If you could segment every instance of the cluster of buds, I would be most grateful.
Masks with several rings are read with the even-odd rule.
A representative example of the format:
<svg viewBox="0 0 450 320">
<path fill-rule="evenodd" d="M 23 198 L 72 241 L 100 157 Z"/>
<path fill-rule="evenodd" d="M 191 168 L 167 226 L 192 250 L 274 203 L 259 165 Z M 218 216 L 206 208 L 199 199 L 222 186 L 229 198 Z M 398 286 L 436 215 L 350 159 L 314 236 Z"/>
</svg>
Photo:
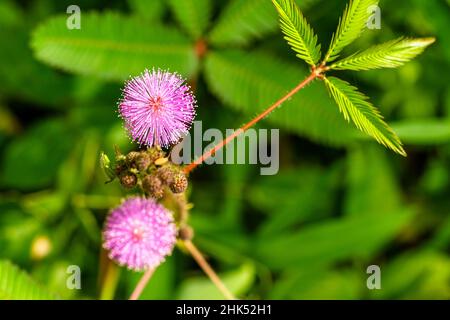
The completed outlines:
<svg viewBox="0 0 450 320">
<path fill-rule="evenodd" d="M 160 147 L 153 147 L 140 151 L 132 151 L 125 155 L 116 150 L 116 164 L 113 172 L 106 173 L 112 178 L 117 177 L 123 187 L 130 189 L 138 186 L 147 195 L 153 198 L 158 199 L 162 198 L 166 192 L 170 191 L 175 194 L 182 193 L 186 191 L 188 184 L 187 178 L 180 167 L 170 162 L 165 153 Z"/>
</svg>

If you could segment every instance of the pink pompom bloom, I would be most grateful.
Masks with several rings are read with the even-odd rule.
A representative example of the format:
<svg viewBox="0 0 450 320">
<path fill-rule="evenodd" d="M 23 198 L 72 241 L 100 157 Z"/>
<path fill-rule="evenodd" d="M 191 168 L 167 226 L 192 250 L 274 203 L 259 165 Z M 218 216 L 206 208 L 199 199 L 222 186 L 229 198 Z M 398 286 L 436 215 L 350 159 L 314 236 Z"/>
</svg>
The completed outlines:
<svg viewBox="0 0 450 320">
<path fill-rule="evenodd" d="M 125 122 L 125 126 L 133 140 L 139 143 L 150 147 L 156 145 L 166 147 L 179 141 L 189 130 L 195 116 L 195 99 L 189 87 L 181 77 L 174 73 L 166 72 L 159 70 L 150 72 L 146 69 L 143 74 L 127 81 L 123 90 L 123 97 L 119 104 L 119 111 Z"/>
<path fill-rule="evenodd" d="M 138 271 L 156 267 L 164 261 L 166 256 L 171 254 L 176 241 L 177 230 L 173 220 L 172 213 L 162 206 L 153 200 L 139 197 L 134 197 L 128 199 L 110 213 L 106 221 L 103 233 L 104 242 L 103 247 L 109 251 L 109 257 L 120 265 L 124 265 L 131 269 Z"/>
</svg>

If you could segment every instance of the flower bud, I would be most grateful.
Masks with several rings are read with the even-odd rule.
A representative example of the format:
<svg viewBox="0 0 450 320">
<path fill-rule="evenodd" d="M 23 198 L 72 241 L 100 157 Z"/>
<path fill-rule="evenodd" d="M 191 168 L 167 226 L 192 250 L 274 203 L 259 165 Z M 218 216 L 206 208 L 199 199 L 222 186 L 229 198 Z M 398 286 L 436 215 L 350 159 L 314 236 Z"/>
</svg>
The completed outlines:
<svg viewBox="0 0 450 320">
<path fill-rule="evenodd" d="M 128 189 L 132 188 L 136 185 L 137 181 L 137 179 L 136 175 L 129 173 L 125 173 L 120 176 L 120 182 L 122 185 L 123 186 Z"/>
<path fill-rule="evenodd" d="M 188 181 L 186 177 L 183 173 L 178 173 L 176 174 L 175 174 L 172 182 L 170 186 L 171 189 L 173 193 L 180 193 L 184 192 L 187 188 L 188 184 Z"/>
<path fill-rule="evenodd" d="M 149 154 L 144 152 L 143 151 L 135 160 L 136 168 L 140 171 L 142 172 L 147 170 L 150 165 L 152 164 L 152 160 Z"/>
<path fill-rule="evenodd" d="M 140 152 L 135 151 L 131 151 L 131 152 L 127 154 L 126 159 L 129 164 L 133 163 L 140 155 Z"/>
<path fill-rule="evenodd" d="M 161 179 L 162 182 L 168 185 L 171 185 L 173 181 L 174 177 L 174 170 L 169 166 L 165 166 L 160 168 L 156 171 L 157 176 Z"/>
<path fill-rule="evenodd" d="M 192 240 L 194 235 L 194 233 L 193 229 L 189 226 L 184 226 L 179 229 L 179 235 L 178 233 L 179 239 L 184 240 Z"/>
<path fill-rule="evenodd" d="M 142 181 L 142 187 L 145 192 L 151 196 L 156 199 L 162 198 L 164 194 L 164 190 L 162 182 L 157 176 L 151 175 L 147 175 Z"/>
</svg>

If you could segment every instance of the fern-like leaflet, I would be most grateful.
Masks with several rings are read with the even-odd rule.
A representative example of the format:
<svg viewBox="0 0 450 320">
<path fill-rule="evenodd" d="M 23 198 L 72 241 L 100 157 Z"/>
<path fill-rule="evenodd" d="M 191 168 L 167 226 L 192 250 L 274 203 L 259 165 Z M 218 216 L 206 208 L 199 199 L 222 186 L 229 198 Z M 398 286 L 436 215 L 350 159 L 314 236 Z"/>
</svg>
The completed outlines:
<svg viewBox="0 0 450 320">
<path fill-rule="evenodd" d="M 328 52 L 326 55 L 325 62 L 330 61 L 334 61 L 339 55 L 343 49 L 359 37 L 365 28 L 370 17 L 370 13 L 369 8 L 378 4 L 378 0 L 351 0 L 347 6 L 342 17 L 341 18 L 337 30 L 333 36 Z"/>
<path fill-rule="evenodd" d="M 330 70 L 365 70 L 383 68 L 393 68 L 398 67 L 422 53 L 427 46 L 434 42 L 434 38 L 414 39 L 407 39 L 401 38 L 358 52 L 327 67 L 327 62 L 332 62 L 338 58 L 343 49 L 359 37 L 366 26 L 371 14 L 371 7 L 377 5 L 379 0 L 350 0 L 339 23 L 324 60 L 316 68 L 320 55 L 320 45 L 317 45 L 317 38 L 293 0 L 272 0 L 280 16 L 280 26 L 288 42 L 299 57 L 312 66 L 313 80 L 317 78 L 323 79 L 328 90 L 338 106 L 340 111 L 348 122 L 351 119 L 358 129 L 373 137 L 379 143 L 404 156 L 406 153 L 399 138 L 386 123 L 378 110 L 370 103 L 368 98 L 355 87 L 344 81 L 334 77 L 326 78 L 325 73 Z"/>
<path fill-rule="evenodd" d="M 435 40 L 433 38 L 411 39 L 401 37 L 401 38 L 378 45 L 372 47 L 368 49 L 354 54 L 335 63 L 330 66 L 330 69 L 339 70 L 352 70 L 356 71 L 365 70 L 385 68 L 395 68 L 401 66 L 423 52 L 427 46 L 431 45 Z"/>
<path fill-rule="evenodd" d="M 280 16 L 280 23 L 282 31 L 283 32 L 288 43 L 297 54 L 297 56 L 312 66 L 314 66 L 319 62 L 321 55 L 317 37 L 312 29 L 293 0 L 272 0 Z"/>
<path fill-rule="evenodd" d="M 378 110 L 368 101 L 368 97 L 358 91 L 358 89 L 347 82 L 334 77 L 324 78 L 326 86 L 339 107 L 340 111 L 348 122 L 351 119 L 357 128 L 373 137 L 377 141 L 383 145 L 404 156 L 407 156 L 398 137 L 393 131 L 384 121 Z"/>
</svg>

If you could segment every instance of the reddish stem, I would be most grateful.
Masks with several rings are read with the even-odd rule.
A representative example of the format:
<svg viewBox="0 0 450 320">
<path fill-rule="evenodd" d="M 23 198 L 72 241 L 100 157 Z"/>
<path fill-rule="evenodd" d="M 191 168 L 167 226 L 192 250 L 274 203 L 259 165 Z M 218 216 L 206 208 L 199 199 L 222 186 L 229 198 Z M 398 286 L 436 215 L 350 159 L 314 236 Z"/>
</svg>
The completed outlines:
<svg viewBox="0 0 450 320">
<path fill-rule="evenodd" d="M 323 66 L 317 68 L 313 68 L 311 74 L 293 89 L 283 97 L 276 102 L 256 117 L 229 136 L 223 140 L 213 148 L 207 151 L 193 162 L 184 168 L 184 172 L 187 174 L 189 173 L 199 165 L 212 156 L 219 150 L 221 149 L 241 134 L 271 113 L 274 110 L 315 79 L 321 76 L 321 72 L 324 71 Z"/>
<path fill-rule="evenodd" d="M 206 260 L 202 254 L 193 243 L 189 240 L 184 240 L 185 247 L 190 253 L 197 263 L 213 283 L 224 296 L 228 300 L 237 300 L 234 296 L 225 285 Z"/>
<path fill-rule="evenodd" d="M 202 59 L 204 57 L 208 50 L 208 46 L 207 42 L 203 39 L 198 39 L 196 43 L 195 44 L 195 50 L 196 56 L 200 59 Z"/>
</svg>

